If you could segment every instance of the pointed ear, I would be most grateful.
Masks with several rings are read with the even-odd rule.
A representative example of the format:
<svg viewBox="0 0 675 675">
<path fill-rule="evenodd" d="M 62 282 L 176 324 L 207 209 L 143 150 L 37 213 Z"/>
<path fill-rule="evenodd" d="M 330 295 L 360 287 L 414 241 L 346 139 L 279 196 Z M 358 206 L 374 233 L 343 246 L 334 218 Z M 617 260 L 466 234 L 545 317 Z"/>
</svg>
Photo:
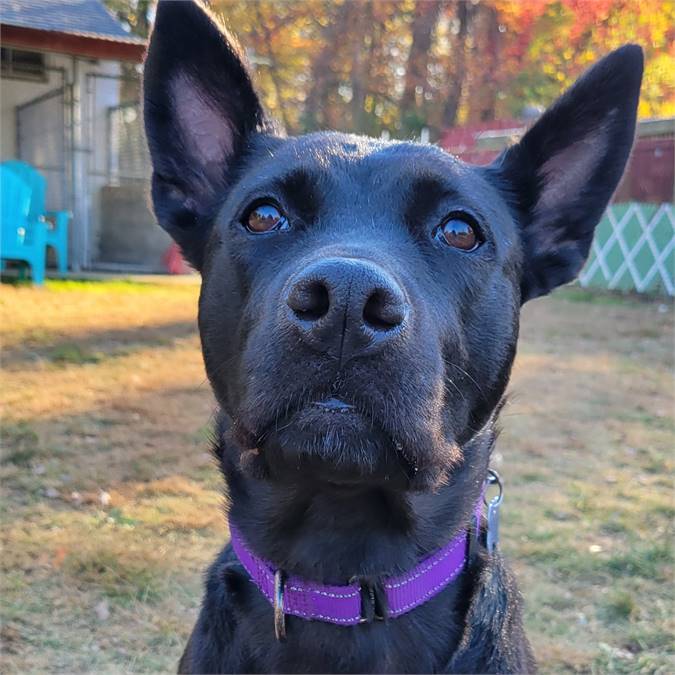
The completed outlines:
<svg viewBox="0 0 675 675">
<path fill-rule="evenodd" d="M 573 280 L 580 271 L 587 257 L 595 228 L 621 177 L 632 146 L 643 66 L 642 49 L 636 45 L 626 45 L 610 54 L 592 67 L 560 98 L 543 115 L 517 145 L 508 149 L 487 171 L 496 176 L 512 207 L 520 226 L 524 251 L 521 302 L 547 293 L 557 286 Z"/>
<path fill-rule="evenodd" d="M 152 195 L 155 212 L 159 222 L 179 244 L 189 262 L 198 269 L 202 267 L 204 249 L 218 205 L 223 197 L 233 170 L 250 136 L 265 125 L 265 117 L 244 62 L 233 42 L 206 9 L 198 2 L 160 0 L 144 69 L 144 115 L 146 132 L 153 166 Z"/>
</svg>

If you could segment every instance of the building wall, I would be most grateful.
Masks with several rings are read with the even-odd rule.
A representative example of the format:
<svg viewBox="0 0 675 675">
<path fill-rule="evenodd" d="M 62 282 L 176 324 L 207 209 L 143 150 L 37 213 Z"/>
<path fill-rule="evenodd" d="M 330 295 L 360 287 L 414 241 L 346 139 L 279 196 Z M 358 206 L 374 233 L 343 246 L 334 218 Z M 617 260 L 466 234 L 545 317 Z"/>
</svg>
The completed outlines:
<svg viewBox="0 0 675 675">
<path fill-rule="evenodd" d="M 113 61 L 98 61 L 74 57 L 65 54 L 45 53 L 45 60 L 47 67 L 47 78 L 45 82 L 0 78 L 0 161 L 16 158 L 16 108 L 65 84 L 72 84 L 74 69 L 78 71 L 78 79 L 81 86 L 85 85 L 87 73 L 96 73 L 114 75 L 120 74 L 120 63 Z M 118 100 L 118 95 L 115 95 L 115 104 Z"/>
<path fill-rule="evenodd" d="M 659 120 L 643 120 L 638 122 L 637 135 L 631 156 L 620 184 L 613 198 L 613 203 L 633 201 L 651 203 L 673 202 L 675 198 L 675 136 L 673 132 L 673 118 Z M 439 145 L 465 162 L 481 165 L 489 164 L 509 145 L 516 142 L 525 128 L 522 121 L 512 120 L 501 120 L 448 129 L 441 136 Z M 663 129 L 654 129 L 654 123 L 660 125 Z"/>
<path fill-rule="evenodd" d="M 97 68 L 78 67 L 75 78 L 77 82 L 74 131 L 75 183 L 77 187 L 74 208 L 75 215 L 81 225 L 78 231 L 81 238 L 77 241 L 78 259 L 81 267 L 90 268 L 99 257 L 98 251 L 100 242 L 101 224 L 100 191 L 107 183 L 109 141 L 108 134 L 108 110 L 120 104 L 120 70 L 120 63 L 100 61 Z"/>
<path fill-rule="evenodd" d="M 16 158 L 16 107 L 32 100 L 57 88 L 62 86 L 67 79 L 71 68 L 70 57 L 59 54 L 47 54 L 45 59 L 48 69 L 46 82 L 39 82 L 0 78 L 0 124 L 1 130 L 0 143 L 0 161 Z"/>
<path fill-rule="evenodd" d="M 121 70 L 119 62 L 104 60 L 95 60 L 63 54 L 45 52 L 47 75 L 45 83 L 0 77 L 0 161 L 17 158 L 19 150 L 17 146 L 17 108 L 61 87 L 68 86 L 71 104 L 64 101 L 63 105 L 68 107 L 55 125 L 53 111 L 46 107 L 44 112 L 39 112 L 33 123 L 43 131 L 51 125 L 52 133 L 63 134 L 67 139 L 60 159 L 61 169 L 42 170 L 49 182 L 47 208 L 66 208 L 74 214 L 69 227 L 69 259 L 74 270 L 85 266 L 92 257 L 91 248 L 96 246 L 98 221 L 98 202 L 91 196 L 101 182 L 100 178 L 89 178 L 100 174 L 100 167 L 93 166 L 89 156 L 93 146 L 100 148 L 106 144 L 105 120 L 108 108 L 119 104 L 119 80 L 100 78 L 96 97 L 89 94 L 93 75 L 118 76 Z M 40 144 L 36 143 L 30 154 L 32 163 L 42 169 Z M 54 164 L 54 153 L 50 153 L 49 164 Z"/>
</svg>

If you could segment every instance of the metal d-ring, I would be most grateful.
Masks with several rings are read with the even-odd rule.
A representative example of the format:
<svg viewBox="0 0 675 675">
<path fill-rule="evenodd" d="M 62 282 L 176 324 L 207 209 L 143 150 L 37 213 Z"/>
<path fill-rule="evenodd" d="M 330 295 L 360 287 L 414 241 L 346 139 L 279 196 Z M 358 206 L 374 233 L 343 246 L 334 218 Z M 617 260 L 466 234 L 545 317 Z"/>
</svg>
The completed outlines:
<svg viewBox="0 0 675 675">
<path fill-rule="evenodd" d="M 486 545 L 489 553 L 493 553 L 499 541 L 499 508 L 502 502 L 504 489 L 501 479 L 498 473 L 492 469 L 488 469 L 487 485 L 497 485 L 499 489 L 499 493 L 488 502 L 485 496 L 484 501 L 488 508 L 487 515 L 487 530 Z"/>
<path fill-rule="evenodd" d="M 274 626 L 276 639 L 281 642 L 285 641 L 286 637 L 286 632 L 284 606 L 284 584 L 285 580 L 283 571 L 279 569 L 275 572 L 274 579 Z"/>
<path fill-rule="evenodd" d="M 500 476 L 496 470 L 492 469 L 488 469 L 486 481 L 488 486 L 493 485 L 497 485 L 499 489 L 498 495 L 488 502 L 485 495 L 484 495 L 483 499 L 486 506 L 488 506 L 491 504 L 500 505 L 503 499 L 503 484 Z"/>
</svg>

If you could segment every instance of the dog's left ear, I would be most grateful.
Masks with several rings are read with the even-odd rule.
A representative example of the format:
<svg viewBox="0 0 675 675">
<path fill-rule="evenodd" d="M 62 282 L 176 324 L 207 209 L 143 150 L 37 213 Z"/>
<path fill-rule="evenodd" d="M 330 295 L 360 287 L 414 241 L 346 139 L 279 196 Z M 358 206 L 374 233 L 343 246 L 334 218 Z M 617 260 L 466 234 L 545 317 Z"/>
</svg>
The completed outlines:
<svg viewBox="0 0 675 675">
<path fill-rule="evenodd" d="M 580 271 L 588 255 L 595 228 L 621 177 L 632 146 L 643 67 L 642 49 L 636 45 L 626 45 L 610 54 L 592 67 L 560 98 L 548 109 L 518 144 L 505 151 L 488 170 L 498 181 L 514 211 L 520 227 L 524 251 L 521 297 L 522 302 L 547 293 L 556 287 L 574 279 Z"/>
</svg>

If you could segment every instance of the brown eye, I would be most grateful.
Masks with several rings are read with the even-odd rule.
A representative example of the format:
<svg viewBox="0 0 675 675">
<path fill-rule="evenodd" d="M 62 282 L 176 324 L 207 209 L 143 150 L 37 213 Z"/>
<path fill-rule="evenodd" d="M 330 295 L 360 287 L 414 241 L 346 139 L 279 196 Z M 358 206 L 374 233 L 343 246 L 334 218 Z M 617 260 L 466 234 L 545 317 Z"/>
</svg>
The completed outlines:
<svg viewBox="0 0 675 675">
<path fill-rule="evenodd" d="M 285 229 L 288 227 L 288 220 L 280 211 L 277 207 L 270 203 L 260 203 L 251 209 L 244 220 L 244 225 L 250 232 L 258 234 L 270 232 L 274 230 Z"/>
<path fill-rule="evenodd" d="M 469 222 L 462 218 L 451 216 L 439 227 L 439 234 L 442 241 L 449 246 L 465 251 L 471 251 L 475 249 L 480 245 L 481 241 L 474 226 Z"/>
</svg>

